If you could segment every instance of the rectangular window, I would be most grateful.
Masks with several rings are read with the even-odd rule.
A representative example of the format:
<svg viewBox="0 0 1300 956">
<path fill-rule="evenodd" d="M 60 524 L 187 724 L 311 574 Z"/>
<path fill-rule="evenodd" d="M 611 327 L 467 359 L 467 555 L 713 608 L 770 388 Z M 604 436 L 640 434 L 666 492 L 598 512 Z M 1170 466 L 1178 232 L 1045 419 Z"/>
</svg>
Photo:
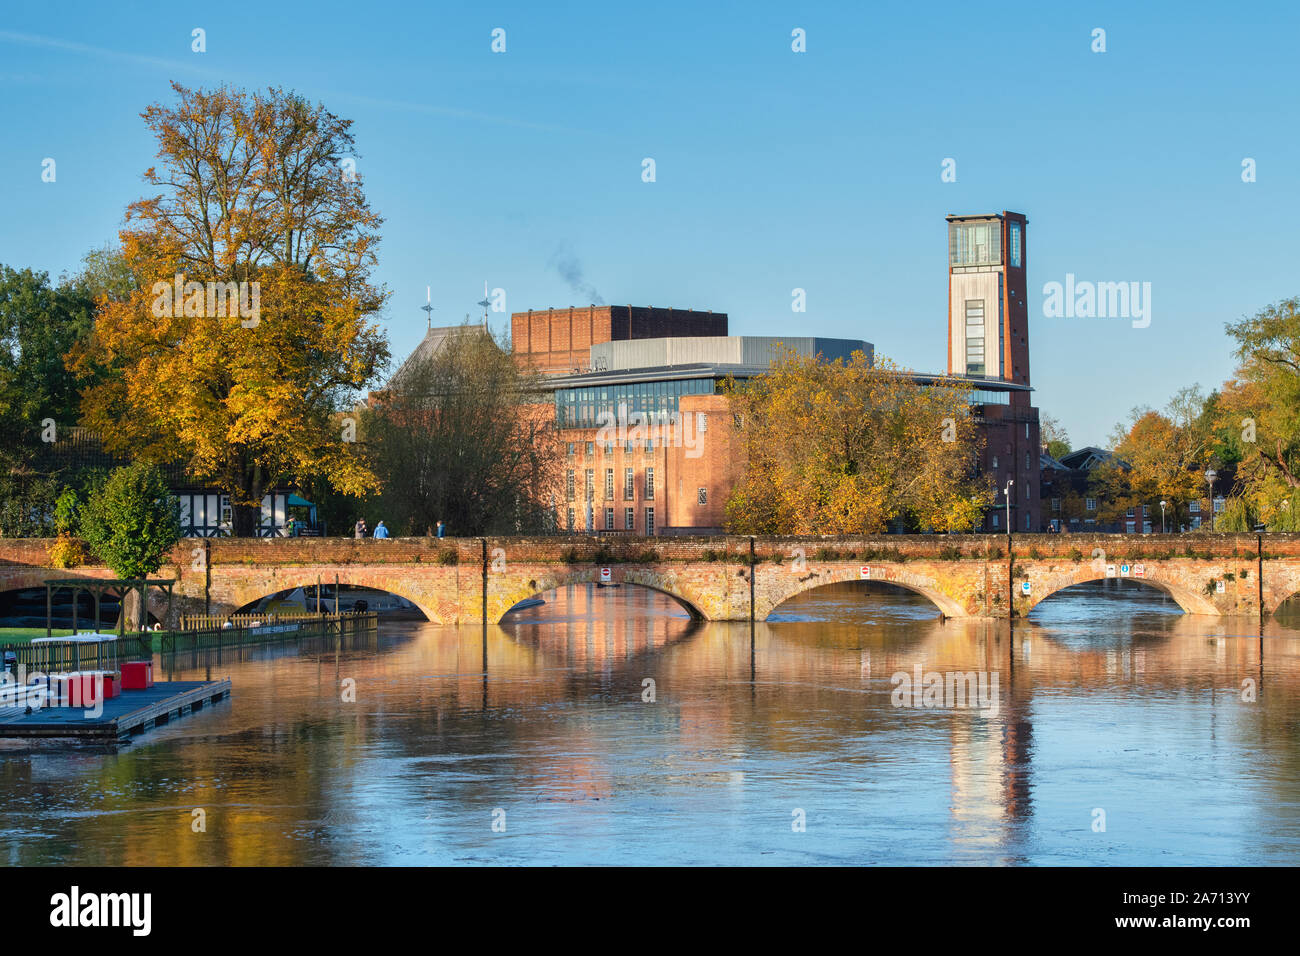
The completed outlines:
<svg viewBox="0 0 1300 956">
<path fill-rule="evenodd" d="M 698 505 L 707 505 L 708 500 L 707 487 L 698 487 Z"/>
<path fill-rule="evenodd" d="M 635 511 L 633 507 L 624 508 L 625 512 L 625 530 L 630 531 L 635 531 Z"/>
<path fill-rule="evenodd" d="M 1011 222 L 1009 230 L 1009 243 L 1010 247 L 1009 252 L 1010 266 L 1020 269 L 1022 260 L 1021 247 L 1021 227 L 1019 223 Z"/>
<path fill-rule="evenodd" d="M 575 497 L 575 473 L 573 469 L 568 469 L 566 473 L 566 500 L 573 501 Z"/>
<path fill-rule="evenodd" d="M 985 343 L 985 300 L 965 300 L 966 322 L 966 373 L 974 375 L 984 375 L 986 370 Z"/>
<path fill-rule="evenodd" d="M 591 469 L 585 469 L 585 500 L 589 502 L 594 500 L 594 471 Z"/>
<path fill-rule="evenodd" d="M 1192 514 L 1199 514 L 1201 509 L 1200 508 L 1199 500 L 1194 500 L 1189 503 L 1189 512 Z"/>
<path fill-rule="evenodd" d="M 567 508 L 567 530 L 571 532 L 574 530 L 574 525 L 575 517 L 573 508 Z"/>
<path fill-rule="evenodd" d="M 1060 498 L 1051 498 L 1051 505 L 1052 509 L 1055 513 L 1060 511 Z"/>
<path fill-rule="evenodd" d="M 567 445 L 566 452 L 567 456 L 572 457 L 576 454 L 576 446 L 574 442 L 568 442 Z"/>
<path fill-rule="evenodd" d="M 1126 521 L 1126 533 L 1133 534 L 1136 530 L 1136 521 Z"/>
<path fill-rule="evenodd" d="M 610 507 L 606 507 L 604 510 L 605 514 L 605 530 L 614 531 L 614 508 Z"/>
<path fill-rule="evenodd" d="M 614 469 L 608 467 L 605 471 L 605 500 L 612 500 L 615 496 Z"/>
<path fill-rule="evenodd" d="M 1126 516 L 1128 518 L 1135 518 L 1135 509 L 1131 507 L 1127 509 Z"/>
<path fill-rule="evenodd" d="M 1085 499 L 1085 507 L 1087 511 L 1096 511 L 1096 499 L 1091 497 Z"/>
<path fill-rule="evenodd" d="M 999 463 L 999 459 L 997 455 L 994 455 L 992 459 L 992 468 L 996 471 Z"/>
<path fill-rule="evenodd" d="M 996 529 L 999 527 L 999 516 L 997 512 L 993 512 L 991 516 L 992 518 L 992 527 Z"/>
<path fill-rule="evenodd" d="M 645 508 L 645 534 L 648 536 L 653 536 L 655 532 L 655 508 Z"/>
<path fill-rule="evenodd" d="M 605 455 L 612 455 L 614 447 L 612 443 L 607 442 L 604 447 Z"/>
<path fill-rule="evenodd" d="M 647 500 L 655 500 L 654 468 L 646 468 L 645 477 L 645 491 L 644 495 Z"/>
<path fill-rule="evenodd" d="M 634 468 L 628 467 L 624 469 L 624 500 L 634 500 Z"/>
<path fill-rule="evenodd" d="M 1025 456 L 1025 469 L 1027 473 L 1031 471 L 1031 453 L 1026 451 Z"/>
<path fill-rule="evenodd" d="M 707 432 L 707 414 L 702 412 L 696 412 L 696 429 L 697 433 L 703 433 Z"/>
<path fill-rule="evenodd" d="M 589 441 L 585 443 L 585 451 L 587 456 L 592 456 L 594 453 L 594 443 Z"/>
</svg>

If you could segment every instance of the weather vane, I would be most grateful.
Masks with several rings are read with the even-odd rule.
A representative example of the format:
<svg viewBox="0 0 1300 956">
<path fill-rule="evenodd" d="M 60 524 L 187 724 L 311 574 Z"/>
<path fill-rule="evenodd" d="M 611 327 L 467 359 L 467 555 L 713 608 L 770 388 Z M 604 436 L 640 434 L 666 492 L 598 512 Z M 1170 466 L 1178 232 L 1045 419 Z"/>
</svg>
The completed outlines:
<svg viewBox="0 0 1300 956">
<path fill-rule="evenodd" d="M 431 331 L 432 315 L 434 308 L 431 304 L 431 287 L 427 286 L 426 289 L 426 295 L 427 301 L 425 306 L 421 307 L 422 311 L 426 311 L 427 319 L 427 328 Z"/>
</svg>

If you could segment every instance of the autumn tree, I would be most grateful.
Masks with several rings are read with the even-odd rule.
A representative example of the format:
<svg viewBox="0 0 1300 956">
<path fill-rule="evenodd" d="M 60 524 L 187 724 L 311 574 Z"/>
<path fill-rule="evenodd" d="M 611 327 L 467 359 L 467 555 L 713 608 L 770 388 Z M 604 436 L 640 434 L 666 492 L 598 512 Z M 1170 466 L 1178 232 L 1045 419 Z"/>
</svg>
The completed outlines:
<svg viewBox="0 0 1300 956">
<path fill-rule="evenodd" d="M 767 372 L 729 390 L 746 457 L 745 471 L 726 504 L 728 530 L 748 534 L 835 534 L 878 533 L 899 522 L 906 528 L 969 531 L 994 499 L 988 483 L 974 477 L 978 450 L 976 426 L 970 412 L 966 387 L 943 378 L 925 386 L 885 359 L 872 366 L 863 353 L 829 363 L 790 352 Z"/>
<path fill-rule="evenodd" d="M 121 262 L 106 261 L 94 332 L 69 358 L 69 367 L 87 382 L 81 405 L 83 423 L 101 433 L 110 451 L 152 462 L 181 462 L 196 479 L 211 481 L 231 495 L 233 532 L 241 537 L 254 534 L 264 493 L 278 485 L 321 475 L 346 494 L 371 491 L 378 482 L 363 454 L 338 428 L 337 415 L 387 364 L 387 345 L 374 320 L 387 294 L 371 282 L 380 218 L 371 211 L 349 158 L 355 156 L 351 122 L 280 88 L 252 94 L 224 87 L 208 93 L 174 84 L 175 104 L 150 106 L 141 116 L 157 139 L 159 163 L 144 174 L 155 193 L 130 205 L 121 237 Z"/>
<path fill-rule="evenodd" d="M 536 374 L 524 369 L 480 326 L 467 324 L 447 336 L 431 353 L 417 352 L 394 377 L 388 388 L 376 396 L 373 409 L 364 417 L 364 437 L 383 482 L 383 493 L 368 506 L 398 533 L 423 534 L 443 519 L 450 535 L 527 533 L 547 529 L 553 520 L 554 503 L 549 496 L 557 486 L 559 453 L 554 431 L 555 413 Z"/>
<path fill-rule="evenodd" d="M 1237 457 L 1236 474 L 1239 493 L 1246 499 L 1246 508 L 1271 530 L 1300 531 L 1300 296 L 1269 306 L 1252 317 L 1227 325 L 1227 332 L 1237 341 L 1236 355 L 1241 363 L 1233 378 L 1218 393 L 1214 411 L 1214 430 L 1226 450 Z"/>
<path fill-rule="evenodd" d="M 1173 527 L 1188 521 L 1188 502 L 1200 499 L 1206 488 L 1203 472 L 1210 463 L 1222 464 L 1213 458 L 1213 436 L 1207 426 L 1204 412 L 1208 399 L 1197 385 L 1180 389 L 1160 412 L 1147 407 L 1133 408 L 1128 426 L 1118 425 L 1111 437 L 1112 460 L 1095 468 L 1089 482 L 1089 491 L 1099 501 L 1098 518 L 1104 522 L 1119 521 L 1125 517 L 1129 508 L 1145 505 L 1149 512 L 1156 510 L 1161 499 L 1169 502 L 1166 512 Z"/>
<path fill-rule="evenodd" d="M 1040 438 L 1044 452 L 1051 457 L 1058 460 L 1069 453 L 1071 449 L 1070 441 L 1066 430 L 1059 420 L 1050 415 L 1043 414 L 1040 419 Z"/>
</svg>

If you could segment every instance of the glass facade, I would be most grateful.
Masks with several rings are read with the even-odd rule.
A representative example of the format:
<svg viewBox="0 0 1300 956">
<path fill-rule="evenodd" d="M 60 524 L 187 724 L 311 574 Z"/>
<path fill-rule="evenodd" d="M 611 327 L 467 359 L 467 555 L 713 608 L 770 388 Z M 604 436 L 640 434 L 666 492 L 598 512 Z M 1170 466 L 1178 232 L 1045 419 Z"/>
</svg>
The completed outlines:
<svg viewBox="0 0 1300 956">
<path fill-rule="evenodd" d="M 641 413 L 658 413 L 666 415 L 678 412 L 678 401 L 682 395 L 715 394 L 715 381 L 711 377 L 681 380 L 613 385 L 596 385 L 581 388 L 559 389 L 555 392 L 556 422 L 562 427 L 599 427 L 602 413 L 612 419 L 624 405 L 628 414 Z"/>
<path fill-rule="evenodd" d="M 997 220 L 970 222 L 950 222 L 950 266 L 960 266 L 998 265 L 1001 261 L 1001 222 Z"/>
</svg>

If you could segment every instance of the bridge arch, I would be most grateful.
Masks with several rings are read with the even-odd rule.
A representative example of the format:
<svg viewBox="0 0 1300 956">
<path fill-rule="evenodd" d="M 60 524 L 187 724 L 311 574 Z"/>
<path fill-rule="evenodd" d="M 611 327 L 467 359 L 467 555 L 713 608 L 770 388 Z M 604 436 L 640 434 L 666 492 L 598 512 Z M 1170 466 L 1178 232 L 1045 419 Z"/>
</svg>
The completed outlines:
<svg viewBox="0 0 1300 956">
<path fill-rule="evenodd" d="M 929 600 L 938 611 L 949 617 L 965 617 L 970 613 L 961 601 L 951 596 L 929 575 L 903 565 L 874 563 L 870 565 L 872 577 L 863 579 L 860 565 L 844 566 L 823 566 L 803 574 L 779 567 L 760 573 L 761 589 L 756 585 L 755 606 L 754 611 L 756 620 L 766 620 L 773 611 L 797 595 L 832 584 L 869 580 L 896 586 L 920 595 Z"/>
<path fill-rule="evenodd" d="M 219 588 L 214 585 L 211 602 L 212 614 L 232 614 L 245 607 L 272 595 L 301 588 L 315 588 L 318 583 L 323 587 L 334 585 L 336 578 L 339 585 L 363 588 L 391 593 L 406 599 L 418 608 L 431 623 L 439 624 L 455 619 L 455 608 L 440 608 L 437 601 L 417 587 L 411 579 L 389 569 L 354 569 L 343 566 L 336 573 L 332 568 L 328 574 L 322 574 L 314 569 L 279 569 L 273 579 L 231 583 Z"/>
<path fill-rule="evenodd" d="M 509 610 L 521 601 L 572 585 L 599 583 L 599 570 L 593 566 L 541 573 L 527 579 L 520 577 L 511 579 L 494 589 L 489 578 L 488 619 L 500 624 Z M 703 620 L 707 617 L 700 609 L 701 603 L 696 595 L 672 575 L 663 574 L 647 568 L 618 568 L 612 576 L 612 583 L 636 586 L 660 593 L 672 599 L 685 610 L 692 620 Z"/>
<path fill-rule="evenodd" d="M 1195 591 L 1184 582 L 1157 565 L 1147 565 L 1143 577 L 1107 575 L 1104 568 L 1096 568 L 1086 563 L 1067 570 L 1054 567 L 1049 570 L 1042 570 L 1031 567 L 1028 577 L 1031 588 L 1031 595 L 1025 596 L 1020 590 L 1023 578 L 1016 582 L 1016 609 L 1019 614 L 1027 615 L 1042 602 L 1075 586 L 1099 581 L 1120 580 L 1162 592 L 1171 598 L 1185 614 L 1201 614 L 1216 615 L 1220 613 L 1209 596 Z"/>
</svg>

